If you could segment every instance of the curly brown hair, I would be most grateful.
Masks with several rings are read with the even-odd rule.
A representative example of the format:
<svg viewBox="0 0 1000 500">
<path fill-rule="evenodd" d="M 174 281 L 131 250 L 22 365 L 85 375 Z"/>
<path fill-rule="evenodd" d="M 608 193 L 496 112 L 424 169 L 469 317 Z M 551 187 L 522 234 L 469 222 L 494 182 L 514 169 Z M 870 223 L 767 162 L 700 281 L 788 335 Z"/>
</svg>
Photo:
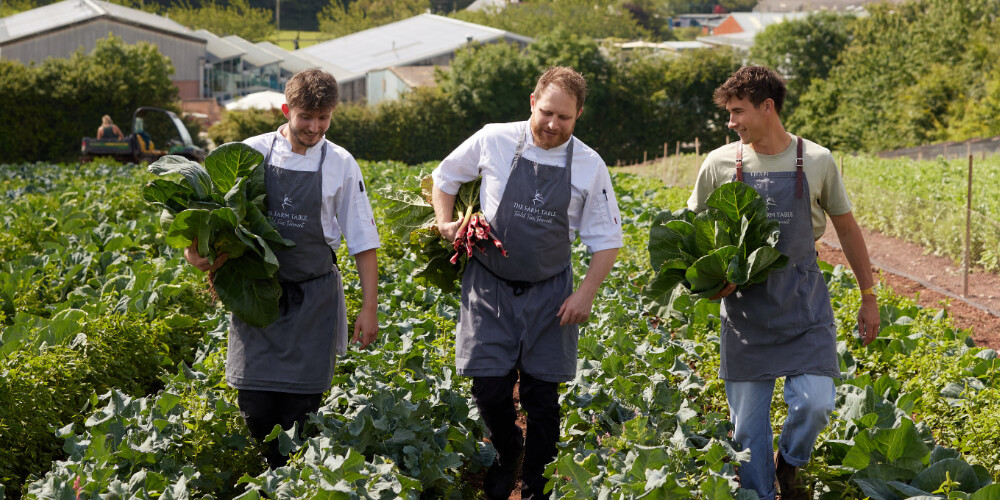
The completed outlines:
<svg viewBox="0 0 1000 500">
<path fill-rule="evenodd" d="M 763 66 L 745 66 L 735 72 L 720 86 L 714 91 L 713 98 L 715 103 L 721 108 L 725 108 L 730 99 L 748 99 L 756 108 L 769 97 L 774 103 L 776 112 L 780 113 L 786 94 L 786 87 L 784 81 L 775 71 Z"/>
<path fill-rule="evenodd" d="M 326 110 L 335 108 L 339 98 L 339 89 L 336 79 L 330 74 L 317 69 L 310 69 L 295 74 L 285 85 L 285 98 L 289 107 L 306 110 Z"/>
<path fill-rule="evenodd" d="M 587 87 L 585 78 L 582 75 L 571 68 L 559 66 L 548 69 L 538 80 L 533 93 L 537 97 L 550 85 L 555 85 L 568 94 L 575 96 L 577 112 L 582 109 L 587 93 Z"/>
</svg>

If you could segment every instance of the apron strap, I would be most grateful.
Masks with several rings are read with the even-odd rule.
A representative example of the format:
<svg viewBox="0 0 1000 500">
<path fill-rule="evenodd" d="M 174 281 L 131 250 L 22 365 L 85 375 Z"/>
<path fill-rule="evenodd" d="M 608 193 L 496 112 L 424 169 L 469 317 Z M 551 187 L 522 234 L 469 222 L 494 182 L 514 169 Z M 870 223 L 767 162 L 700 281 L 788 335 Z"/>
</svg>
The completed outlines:
<svg viewBox="0 0 1000 500">
<path fill-rule="evenodd" d="M 737 139 L 736 164 L 736 177 L 738 182 L 744 182 L 743 169 L 743 145 L 742 140 Z"/>
<path fill-rule="evenodd" d="M 804 179 L 803 165 L 804 161 L 803 156 L 804 143 L 802 137 L 796 137 L 797 141 L 796 151 L 796 198 L 803 198 L 803 177 Z"/>
<path fill-rule="evenodd" d="M 511 170 L 513 170 L 522 155 L 525 148 L 526 140 L 526 136 L 528 129 L 530 125 L 530 121 L 525 124 L 524 130 L 523 129 L 519 139 L 511 165 Z"/>
<path fill-rule="evenodd" d="M 804 144 L 802 137 L 796 137 L 796 198 L 803 198 L 803 186 L 804 172 L 803 170 L 804 160 L 803 156 Z M 740 182 L 744 182 L 743 171 L 743 142 L 738 140 L 735 164 L 736 162 L 736 179 Z"/>
</svg>

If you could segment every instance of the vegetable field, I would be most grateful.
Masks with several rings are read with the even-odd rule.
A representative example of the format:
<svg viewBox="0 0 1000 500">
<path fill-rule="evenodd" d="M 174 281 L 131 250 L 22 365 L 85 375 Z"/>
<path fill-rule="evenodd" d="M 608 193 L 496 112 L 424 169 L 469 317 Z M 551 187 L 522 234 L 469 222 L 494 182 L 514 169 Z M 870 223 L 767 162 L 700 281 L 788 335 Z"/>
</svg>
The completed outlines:
<svg viewBox="0 0 1000 500">
<path fill-rule="evenodd" d="M 413 280 L 418 261 L 382 226 L 383 247 L 380 251 L 380 339 L 365 351 L 352 350 L 339 360 L 333 386 L 320 412 L 308 422 L 305 441 L 278 431 L 271 436 L 295 456 L 289 466 L 268 472 L 249 439 L 223 375 L 227 321 L 209 301 L 206 283 L 159 234 L 159 213 L 140 199 L 141 187 L 153 177 L 136 165 L 0 165 L 0 323 L 0 476 L 3 493 L 12 498 L 476 498 L 473 483 L 493 456 L 469 393 L 470 382 L 453 374 L 453 342 L 459 297 Z M 562 434 L 559 455 L 549 468 L 557 498 L 754 498 L 737 486 L 733 462 L 744 456 L 734 450 L 722 383 L 718 378 L 718 303 L 681 297 L 673 301 L 665 318 L 645 316 L 640 292 L 651 274 L 647 246 L 652 218 L 664 208 L 679 209 L 690 193 L 646 179 L 615 175 L 627 242 L 581 333 L 577 379 L 564 385 Z M 836 312 L 843 380 L 838 383 L 836 411 L 804 473 L 817 498 L 897 499 L 924 496 L 979 499 L 1000 498 L 1000 405 L 1000 364 L 994 351 L 974 347 L 968 333 L 951 328 L 946 311 L 922 309 L 884 289 L 879 291 L 884 334 L 869 347 L 862 347 L 851 332 L 860 300 L 852 276 L 842 268 L 823 267 Z M 403 186 L 430 167 L 373 162 L 362 166 L 369 187 Z M 360 291 L 351 259 L 341 254 L 349 310 L 360 307 Z M 384 202 L 371 190 L 377 220 L 383 219 Z M 578 279 L 585 267 L 583 246 L 576 246 Z M 785 416 L 778 403 L 774 422 Z"/>
</svg>

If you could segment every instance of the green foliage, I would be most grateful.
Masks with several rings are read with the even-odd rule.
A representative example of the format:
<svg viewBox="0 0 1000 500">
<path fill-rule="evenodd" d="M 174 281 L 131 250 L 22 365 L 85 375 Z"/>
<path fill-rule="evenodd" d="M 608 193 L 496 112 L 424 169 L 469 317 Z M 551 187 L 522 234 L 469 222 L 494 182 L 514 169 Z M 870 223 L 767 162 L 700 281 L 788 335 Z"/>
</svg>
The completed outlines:
<svg viewBox="0 0 1000 500">
<path fill-rule="evenodd" d="M 484 45 L 471 45 L 457 52 L 447 73 L 442 74 L 441 89 L 448 96 L 452 110 L 451 114 L 462 118 L 462 126 L 470 133 L 488 123 L 512 121 L 526 119 L 530 112 L 529 97 L 540 74 L 538 67 L 518 46 L 504 43 Z"/>
<path fill-rule="evenodd" d="M 219 3 L 214 0 L 203 2 L 195 8 L 189 0 L 181 0 L 166 9 L 166 13 L 171 19 L 194 30 L 204 29 L 218 36 L 236 35 L 249 41 L 256 42 L 267 39 L 274 31 L 272 20 L 274 16 L 273 11 L 267 9 L 251 7 L 249 0 L 229 0 Z"/>
<path fill-rule="evenodd" d="M 827 79 L 813 80 L 813 85 L 803 94 L 798 108 L 787 122 L 790 129 L 834 148 L 852 151 L 879 151 L 951 139 L 967 140 L 971 134 L 988 133 L 994 128 L 973 123 L 982 116 L 977 108 L 990 106 L 993 83 L 982 76 L 996 73 L 997 19 L 995 14 L 1000 7 L 998 0 L 977 0 L 967 4 L 951 0 L 930 0 L 870 6 L 871 15 L 854 21 L 854 39 L 842 53 Z"/>
<path fill-rule="evenodd" d="M 213 287 L 224 305 L 239 318 L 252 326 L 263 327 L 278 319 L 281 287 L 277 280 L 278 260 L 273 251 L 291 248 L 295 243 L 280 236 L 267 215 L 263 155 L 249 146 L 239 142 L 225 144 L 215 149 L 206 157 L 204 166 L 176 155 L 166 155 L 148 166 L 149 172 L 160 176 L 179 175 L 179 180 L 156 179 L 147 184 L 142 191 L 145 200 L 164 211 L 161 217 L 166 243 L 175 248 L 182 249 L 197 241 L 199 255 L 208 258 L 211 264 L 221 253 L 229 254 L 226 262 L 211 274 Z"/>
<path fill-rule="evenodd" d="M 467 486 L 494 457 L 471 401 L 468 378 L 454 376 L 454 333 L 460 297 L 412 280 L 418 257 L 382 226 L 378 315 L 383 334 L 377 344 L 339 357 L 333 386 L 321 410 L 306 423 L 304 440 L 289 431 L 271 434 L 291 457 L 289 467 L 268 472 L 247 435 L 224 374 L 226 318 L 207 309 L 203 296 L 193 298 L 197 275 L 149 230 L 159 219 L 135 194 L 152 176 L 137 167 L 90 165 L 71 170 L 57 165 L 0 166 L 0 180 L 11 203 L 0 211 L 1 234 L 10 230 L 15 248 L 25 247 L 29 230 L 38 233 L 36 255 L 14 254 L 15 249 L 1 248 L 20 265 L 33 262 L 37 270 L 19 272 L 15 288 L 30 286 L 32 309 L 52 315 L 66 302 L 88 314 L 88 346 L 96 336 L 120 343 L 88 368 L 101 371 L 99 389 L 80 389 L 76 378 L 38 390 L 42 402 L 87 393 L 73 421 L 44 421 L 46 407 L 16 413 L 64 445 L 58 462 L 37 464 L 24 490 L 26 498 L 75 498 L 74 481 L 79 477 L 82 497 L 310 498 L 355 495 L 365 498 L 469 498 L 478 494 Z M 578 377 L 563 386 L 560 446 L 556 460 L 549 465 L 555 495 L 561 498 L 755 498 L 737 486 L 734 464 L 748 457 L 731 440 L 724 386 L 718 378 L 719 304 L 689 296 L 680 297 L 669 315 L 647 322 L 640 294 L 651 269 L 645 248 L 655 216 L 663 209 L 682 205 L 690 191 L 631 176 L 613 175 L 627 243 L 598 296 L 589 322 L 581 326 Z M 996 352 L 974 347 L 968 332 L 953 329 L 944 311 L 923 309 L 885 289 L 879 290 L 884 333 L 871 346 L 863 347 L 853 334 L 860 300 L 855 279 L 841 268 L 823 267 L 836 315 L 842 381 L 838 382 L 836 410 L 803 476 L 820 499 L 882 497 L 948 493 L 951 498 L 990 498 L 998 488 L 986 484 L 1000 475 L 996 415 L 1000 399 Z M 368 186 L 403 186 L 429 166 L 361 162 Z M 202 342 L 194 359 L 131 363 L 133 350 L 145 360 L 149 349 L 176 354 L 181 350 L 144 335 L 151 331 L 175 341 L 181 332 Z M 83 365 L 43 357 L 72 350 L 69 342 L 43 351 L 20 350 L 13 356 L 29 365 L 46 364 L 53 380 Z M 110 386 L 126 387 L 150 366 L 169 366 L 162 385 L 128 394 Z M 361 305 L 357 273 L 343 273 L 351 317 Z M 21 447 L 2 446 L 0 467 L 19 467 Z M 374 188 L 371 193 L 376 220 L 386 221 L 387 200 Z M 581 277 L 588 266 L 584 246 L 575 246 L 574 273 Z M 129 329 L 90 333 L 102 324 L 130 325 Z M 23 488 L 17 478 L 3 481 L 8 493 Z M 779 427 L 784 414 L 780 402 L 771 420 Z M 20 301 L 15 313 L 27 314 Z M 341 255 L 344 270 L 351 259 Z"/>
<path fill-rule="evenodd" d="M 174 109 L 177 90 L 168 78 L 174 69 L 169 59 L 161 55 L 155 46 L 145 42 L 129 45 L 113 35 L 98 41 L 94 50 L 89 55 L 80 50 L 67 60 L 50 58 L 31 66 L 9 61 L 0 61 L 0 99 L 17 105 L 9 106 L 0 117 L 0 151 L 4 152 L 3 161 L 14 163 L 24 161 L 73 159 L 78 155 L 81 137 L 93 134 L 104 114 L 108 114 L 119 124 L 131 123 L 132 113 L 138 106 L 154 106 Z"/>
<path fill-rule="evenodd" d="M 813 81 L 826 79 L 841 53 L 852 40 L 852 25 L 856 17 L 852 14 L 842 14 L 826 11 L 818 11 L 803 19 L 787 21 L 770 25 L 755 37 L 753 46 L 750 51 L 751 60 L 758 64 L 762 64 L 777 70 L 786 78 L 788 94 L 782 110 L 783 116 L 789 116 L 794 110 L 800 96 L 806 92 Z"/>
<path fill-rule="evenodd" d="M 430 0 L 357 0 L 351 1 L 331 0 L 316 16 L 320 31 L 329 35 L 333 38 L 341 37 L 353 33 L 419 15 L 430 9 Z"/>
<path fill-rule="evenodd" d="M 607 38 L 636 39 L 649 37 L 649 31 L 639 25 L 632 16 L 630 11 L 613 1 L 603 0 L 595 2 L 588 0 L 554 0 L 552 1 L 533 1 L 511 4 L 500 10 L 464 11 L 452 13 L 452 17 L 465 21 L 488 26 L 530 37 L 539 37 L 551 32 L 560 27 L 574 33 L 578 33 L 595 38 Z"/>
<path fill-rule="evenodd" d="M 964 159 L 948 161 L 941 159 L 918 162 L 910 159 L 883 159 L 866 156 L 858 156 L 846 159 L 844 181 L 852 200 L 854 212 L 864 227 L 917 244 L 934 254 L 949 257 L 959 264 L 964 254 L 968 179 L 968 161 Z M 994 156 L 985 161 L 976 161 L 974 165 L 971 222 L 970 266 L 979 266 L 991 272 L 1000 271 L 1000 250 L 996 247 L 1000 238 L 1000 200 L 993 180 L 1000 174 L 1000 158 Z"/>
</svg>

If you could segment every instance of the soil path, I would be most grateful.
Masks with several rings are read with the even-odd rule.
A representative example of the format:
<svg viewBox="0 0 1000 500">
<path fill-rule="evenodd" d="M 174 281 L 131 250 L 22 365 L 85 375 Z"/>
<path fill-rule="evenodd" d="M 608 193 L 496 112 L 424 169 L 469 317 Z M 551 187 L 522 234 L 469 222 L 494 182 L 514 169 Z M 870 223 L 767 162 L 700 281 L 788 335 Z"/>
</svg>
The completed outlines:
<svg viewBox="0 0 1000 500">
<path fill-rule="evenodd" d="M 926 307 L 941 308 L 946 307 L 955 327 L 971 330 L 973 338 L 978 345 L 1000 350 L 1000 275 L 985 272 L 981 269 L 974 270 L 969 277 L 969 295 L 963 298 L 963 280 L 961 267 L 948 258 L 925 254 L 924 249 L 917 245 L 862 228 L 877 280 L 890 287 L 895 293 L 912 298 L 919 304 Z M 828 229 L 817 246 L 820 259 L 833 264 L 848 265 L 832 225 L 828 223 Z"/>
</svg>

